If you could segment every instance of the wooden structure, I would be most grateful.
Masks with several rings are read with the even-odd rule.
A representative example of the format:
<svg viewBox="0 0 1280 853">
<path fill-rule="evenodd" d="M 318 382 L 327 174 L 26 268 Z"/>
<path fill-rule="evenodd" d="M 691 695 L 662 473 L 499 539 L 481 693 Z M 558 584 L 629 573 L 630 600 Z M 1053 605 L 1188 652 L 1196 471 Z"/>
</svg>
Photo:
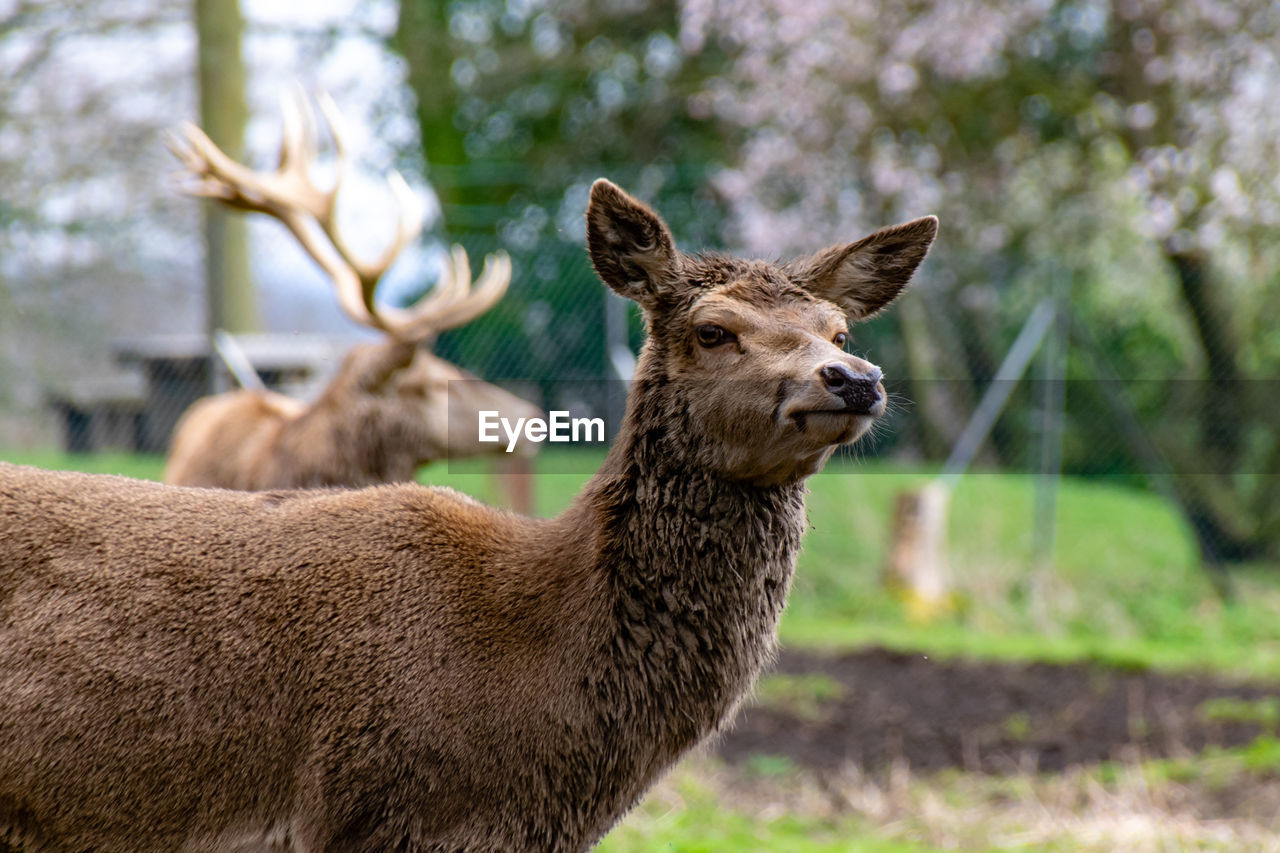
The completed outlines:
<svg viewBox="0 0 1280 853">
<path fill-rule="evenodd" d="M 118 376 L 102 380 L 78 380 L 47 394 L 47 403 L 56 413 L 62 428 L 62 445 L 69 452 L 91 452 L 108 448 L 153 453 L 165 453 L 176 422 L 190 404 L 217 388 L 233 387 L 234 383 L 204 334 L 163 334 L 119 340 L 112 347 L 112 359 L 126 369 Z M 265 385 L 273 390 L 302 397 L 327 378 L 353 340 L 312 334 L 260 334 L 237 335 L 238 342 Z"/>
</svg>

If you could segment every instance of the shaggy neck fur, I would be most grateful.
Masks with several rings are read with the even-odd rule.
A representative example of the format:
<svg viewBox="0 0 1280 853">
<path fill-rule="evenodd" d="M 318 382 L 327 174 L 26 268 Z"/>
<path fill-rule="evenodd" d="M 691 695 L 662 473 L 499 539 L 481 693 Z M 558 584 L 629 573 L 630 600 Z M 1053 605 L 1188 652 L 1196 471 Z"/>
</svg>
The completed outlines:
<svg viewBox="0 0 1280 853">
<path fill-rule="evenodd" d="M 688 421 L 680 390 L 650 366 L 660 361 L 651 355 L 643 360 L 630 397 L 627 417 L 606 463 L 586 490 L 581 502 L 597 513 L 602 532 L 601 566 L 612 592 L 613 610 L 607 645 L 600 649 L 601 668 L 592 682 L 605 743 L 594 800 L 606 811 L 597 827 L 603 832 L 675 758 L 724 723 L 773 653 L 777 626 L 794 568 L 805 520 L 802 482 L 764 488 L 734 483 L 708 471 L 700 460 L 698 427 Z"/>
</svg>

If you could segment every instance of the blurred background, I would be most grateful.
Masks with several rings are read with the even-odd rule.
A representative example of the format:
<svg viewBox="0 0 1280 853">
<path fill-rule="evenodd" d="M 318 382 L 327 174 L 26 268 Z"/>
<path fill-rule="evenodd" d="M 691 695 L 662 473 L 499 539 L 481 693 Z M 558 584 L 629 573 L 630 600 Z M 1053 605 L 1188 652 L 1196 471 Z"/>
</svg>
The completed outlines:
<svg viewBox="0 0 1280 853">
<path fill-rule="evenodd" d="M 217 327 L 241 335 L 267 383 L 303 397 L 314 393 L 351 343 L 370 336 L 339 313 L 330 284 L 276 221 L 231 215 L 178 192 L 164 131 L 192 120 L 238 161 L 274 169 L 281 130 L 280 96 L 292 85 L 330 92 L 347 120 L 355 170 L 344 186 L 338 220 L 366 255 L 389 243 L 396 215 L 384 175 L 399 169 L 427 214 L 428 230 L 386 277 L 380 299 L 405 304 L 431 288 L 447 244 L 512 254 L 514 281 L 496 308 L 435 342 L 435 354 L 549 407 L 571 394 L 605 410 L 618 395 L 581 393 L 582 383 L 622 382 L 644 334 L 634 310 L 604 291 L 585 258 L 583 216 L 590 181 L 605 175 L 656 207 L 684 247 L 788 258 L 932 212 L 941 234 L 910 292 L 888 313 L 854 330 L 853 345 L 890 376 L 895 409 L 878 435 L 812 481 L 811 531 L 782 634 L 787 653 L 734 734 L 666 782 L 606 845 L 610 849 L 1032 849 L 1278 849 L 1280 653 L 1280 192 L 1280 3 L 1257 1 L 790 0 L 315 0 L 0 0 L 0 459 L 158 477 L 172 426 L 185 406 L 223 381 L 207 337 Z M 540 513 L 559 510 L 600 457 L 542 453 L 535 485 Z M 433 466 L 422 477 L 493 497 L 481 464 Z"/>
</svg>

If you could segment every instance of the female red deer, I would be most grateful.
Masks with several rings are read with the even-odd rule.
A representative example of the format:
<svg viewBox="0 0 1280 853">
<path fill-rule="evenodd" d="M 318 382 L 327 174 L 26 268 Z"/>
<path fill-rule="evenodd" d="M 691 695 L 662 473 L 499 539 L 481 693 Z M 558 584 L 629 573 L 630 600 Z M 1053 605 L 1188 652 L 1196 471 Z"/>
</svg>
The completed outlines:
<svg viewBox="0 0 1280 853">
<path fill-rule="evenodd" d="M 680 253 L 657 214 L 603 179 L 591 189 L 587 246 L 604 283 L 644 307 L 648 330 L 620 431 L 603 466 L 561 516 L 541 521 L 493 510 L 453 491 L 405 484 L 372 488 L 247 494 L 0 465 L 0 840 L 19 850 L 182 851 L 583 851 L 599 839 L 675 760 L 726 722 L 770 657 L 805 524 L 805 484 L 837 447 L 857 440 L 885 410 L 879 369 L 842 350 L 848 325 L 884 308 L 904 288 L 937 232 L 932 216 L 887 229 L 787 265 Z"/>
<path fill-rule="evenodd" d="M 331 190 L 320 190 L 309 176 L 316 154 L 316 138 L 302 99 L 285 102 L 285 124 L 280 167 L 272 174 L 257 173 L 231 161 L 196 127 L 188 124 L 171 146 L 197 181 L 189 190 L 241 210 L 262 212 L 281 221 L 332 280 L 342 309 L 357 323 L 386 334 L 386 341 L 354 347 L 318 398 L 311 405 L 262 389 L 234 391 L 197 401 L 183 416 L 175 431 L 164 479 L 166 483 L 250 490 L 365 485 L 412 480 L 419 467 L 432 461 L 505 452 L 505 444 L 479 443 L 477 424 L 480 411 L 497 411 L 508 419 L 542 417 L 541 409 L 433 355 L 428 347 L 439 333 L 463 325 L 491 308 L 505 293 L 512 271 L 505 252 L 487 258 L 482 276 L 473 290 L 465 251 L 455 247 L 433 292 L 410 309 L 395 309 L 375 303 L 377 284 L 405 246 L 418 236 L 422 223 L 403 180 L 394 174 L 390 183 L 401 211 L 394 240 L 377 261 L 365 262 L 353 254 L 336 224 L 335 207 L 346 161 L 338 111 L 326 96 L 320 100 L 337 152 L 338 178 Z M 517 509 L 529 511 L 527 468 L 514 482 L 511 498 Z M 537 450 L 535 443 L 517 445 L 523 460 Z"/>
</svg>

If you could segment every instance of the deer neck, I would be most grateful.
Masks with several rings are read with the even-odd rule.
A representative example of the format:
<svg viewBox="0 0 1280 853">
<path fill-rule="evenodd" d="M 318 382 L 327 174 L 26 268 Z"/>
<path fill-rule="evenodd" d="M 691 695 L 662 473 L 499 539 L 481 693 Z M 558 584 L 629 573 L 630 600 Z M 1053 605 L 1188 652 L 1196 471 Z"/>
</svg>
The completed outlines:
<svg viewBox="0 0 1280 853">
<path fill-rule="evenodd" d="M 655 772 L 723 721 L 773 653 L 777 624 L 791 579 L 805 522 L 803 483 L 761 487 L 731 482 L 700 465 L 696 434 L 673 384 L 641 371 L 633 385 L 626 418 L 607 461 L 585 493 L 601 531 L 599 560 L 610 590 L 613 611 L 600 688 L 626 751 L 633 744 L 651 744 L 654 751 L 635 760 L 653 762 Z"/>
</svg>

